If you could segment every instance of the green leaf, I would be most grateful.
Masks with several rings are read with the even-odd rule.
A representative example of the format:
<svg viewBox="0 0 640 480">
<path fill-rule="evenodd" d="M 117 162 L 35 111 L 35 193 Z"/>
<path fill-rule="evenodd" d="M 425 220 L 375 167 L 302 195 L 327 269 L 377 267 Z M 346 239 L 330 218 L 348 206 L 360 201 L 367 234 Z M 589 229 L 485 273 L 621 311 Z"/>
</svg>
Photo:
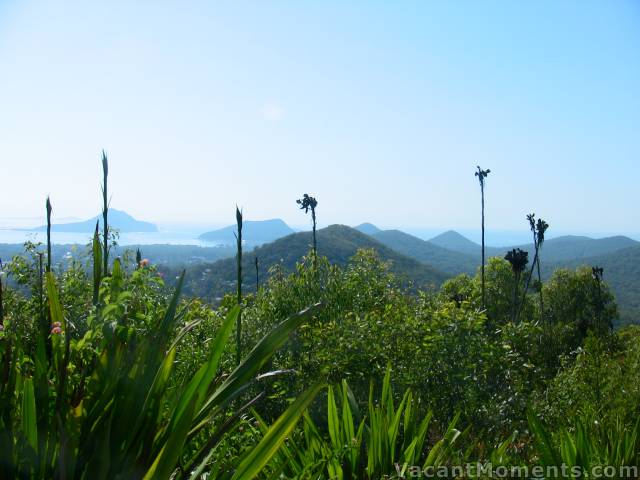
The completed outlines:
<svg viewBox="0 0 640 480">
<path fill-rule="evenodd" d="M 295 426 L 301 416 L 323 386 L 319 384 L 302 393 L 276 421 L 269 429 L 266 434 L 260 442 L 242 461 L 231 480 L 249 480 L 254 479 L 277 452 Z"/>
<path fill-rule="evenodd" d="M 200 401 L 196 403 L 195 410 L 199 411 L 201 404 L 210 388 L 211 385 L 215 378 L 218 368 L 218 364 L 234 325 L 240 310 L 240 306 L 235 306 L 228 314 L 220 329 L 218 331 L 211 347 L 208 360 L 193 377 L 184 391 L 181 395 L 179 402 L 175 410 L 172 423 L 177 423 L 180 419 L 187 406 L 196 395 Z"/>
<path fill-rule="evenodd" d="M 335 450 L 339 450 L 343 446 L 341 440 L 339 418 L 333 389 L 330 385 L 328 389 L 328 398 L 327 396 L 328 408 L 327 412 L 328 420 L 328 429 L 331 441 Z"/>
<path fill-rule="evenodd" d="M 98 230 L 99 226 L 99 222 L 97 220 L 92 244 L 93 260 L 93 304 L 96 305 L 99 299 L 99 290 L 102 277 L 102 248 L 101 248 Z"/>
<path fill-rule="evenodd" d="M 51 322 L 60 322 L 64 331 L 66 332 L 66 322 L 62 310 L 57 290 L 55 283 L 55 278 L 52 272 L 48 271 L 50 272 L 46 272 L 46 287 L 49 301 L 49 305 L 51 316 Z"/>
<path fill-rule="evenodd" d="M 534 413 L 530 410 L 527 414 L 529 426 L 532 432 L 535 436 L 535 444 L 540 457 L 540 459 L 543 465 L 560 465 L 561 462 L 559 456 L 552 443 L 550 436 Z"/>
<path fill-rule="evenodd" d="M 22 410 L 22 429 L 28 443 L 36 452 L 38 447 L 38 435 L 37 428 L 36 407 L 33 382 L 31 378 L 25 378 L 23 385 Z"/>
<path fill-rule="evenodd" d="M 247 388 L 258 372 L 273 354 L 288 338 L 291 332 L 295 329 L 309 316 L 320 308 L 322 304 L 317 304 L 293 315 L 275 327 L 271 332 L 261 339 L 258 343 L 239 365 L 233 371 L 225 381 L 209 398 L 202 407 L 198 416 L 198 422 L 204 420 L 212 406 L 224 404 L 234 398 Z"/>
<path fill-rule="evenodd" d="M 144 477 L 144 480 L 159 479 L 169 478 L 176 467 L 180 458 L 184 444 L 190 428 L 197 400 L 197 394 L 191 401 L 187 407 L 179 422 L 171 433 L 167 442 L 161 450 L 153 464 Z"/>
</svg>

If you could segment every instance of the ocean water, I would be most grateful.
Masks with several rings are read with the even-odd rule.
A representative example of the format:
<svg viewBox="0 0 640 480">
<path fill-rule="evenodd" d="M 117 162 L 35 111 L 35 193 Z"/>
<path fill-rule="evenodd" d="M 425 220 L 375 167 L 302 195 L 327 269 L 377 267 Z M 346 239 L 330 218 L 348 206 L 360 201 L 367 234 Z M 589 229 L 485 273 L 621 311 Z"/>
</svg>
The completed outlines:
<svg viewBox="0 0 640 480">
<path fill-rule="evenodd" d="M 197 238 L 201 231 L 197 232 L 191 231 L 157 231 L 159 232 L 120 233 L 118 243 L 123 246 L 130 245 L 146 245 L 159 244 L 182 245 L 193 245 L 205 247 L 210 247 L 219 246 L 219 243 L 202 241 Z M 0 243 L 9 244 L 21 244 L 27 241 L 39 242 L 46 243 L 46 232 L 24 230 L 0 229 Z M 91 234 L 80 233 L 52 232 L 52 243 L 57 244 L 87 244 L 91 242 L 92 238 Z"/>
</svg>

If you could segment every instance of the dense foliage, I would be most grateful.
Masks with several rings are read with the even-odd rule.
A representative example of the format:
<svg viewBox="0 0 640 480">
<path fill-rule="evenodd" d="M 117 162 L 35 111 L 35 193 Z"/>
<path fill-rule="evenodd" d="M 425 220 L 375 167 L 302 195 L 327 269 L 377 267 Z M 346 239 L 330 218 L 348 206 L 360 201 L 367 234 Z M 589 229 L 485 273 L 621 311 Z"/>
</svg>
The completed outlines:
<svg viewBox="0 0 640 480">
<path fill-rule="evenodd" d="M 618 313 L 607 283 L 597 281 L 589 269 L 559 270 L 525 296 L 514 322 L 514 297 L 519 303 L 524 284 L 506 260 L 492 257 L 485 268 L 487 310 L 481 308 L 480 276 L 459 275 L 432 292 L 408 287 L 372 249 L 359 250 L 347 263 L 334 264 L 324 257 L 303 259 L 292 273 L 276 265 L 258 291 L 245 296 L 242 303 L 242 350 L 246 359 L 236 367 L 234 331 L 238 310 L 235 297 L 226 297 L 215 307 L 197 298 L 182 299 L 168 288 L 155 267 L 128 254 L 112 262 L 108 276 L 99 271 L 100 247 L 96 244 L 87 264 L 69 259 L 46 274 L 41 267 L 42 248 L 34 244 L 4 267 L 13 287 L 4 287 L 0 357 L 4 379 L 0 396 L 2 477 L 65 478 L 200 478 L 274 476 L 285 478 L 379 478 L 416 465 L 450 465 L 473 459 L 515 464 L 564 459 L 567 441 L 581 442 L 582 462 L 638 465 L 637 419 L 640 412 L 640 333 L 633 327 L 614 333 L 610 328 Z M 626 455 L 605 454 L 622 441 Z M 545 311 L 539 310 L 538 291 L 542 287 Z"/>
</svg>

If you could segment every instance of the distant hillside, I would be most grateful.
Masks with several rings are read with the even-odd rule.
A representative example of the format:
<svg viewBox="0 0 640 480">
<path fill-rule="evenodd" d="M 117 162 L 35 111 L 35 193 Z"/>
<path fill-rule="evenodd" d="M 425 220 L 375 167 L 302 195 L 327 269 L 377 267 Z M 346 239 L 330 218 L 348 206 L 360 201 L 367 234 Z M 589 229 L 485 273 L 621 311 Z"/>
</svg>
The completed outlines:
<svg viewBox="0 0 640 480">
<path fill-rule="evenodd" d="M 383 260 L 391 262 L 393 271 L 417 286 L 439 285 L 447 278 L 446 274 L 394 251 L 370 237 L 350 227 L 339 225 L 333 225 L 318 231 L 318 255 L 327 256 L 330 262 L 344 266 L 359 248 L 374 248 Z M 255 286 L 254 261 L 256 254 L 259 259 L 261 281 L 264 281 L 270 267 L 276 264 L 282 264 L 285 269 L 291 271 L 299 260 L 309 252 L 312 241 L 312 232 L 299 232 L 258 247 L 252 252 L 245 252 L 243 259 L 244 279 L 249 290 Z M 228 258 L 209 264 L 198 265 L 188 269 L 187 273 L 188 277 L 185 292 L 190 295 L 209 297 L 218 297 L 233 291 L 235 284 L 236 267 L 234 258 Z"/>
<path fill-rule="evenodd" d="M 582 236 L 575 236 L 570 235 L 553 238 L 545 241 L 541 254 L 544 261 L 549 262 L 559 262 L 601 255 L 606 255 L 629 247 L 640 246 L 639 242 L 624 236 L 616 236 L 598 239 Z M 481 252 L 481 246 L 454 231 L 448 231 L 427 241 L 443 248 L 470 255 L 479 259 Z M 529 252 L 531 259 L 533 255 L 533 243 L 504 247 L 486 247 L 486 257 L 503 256 L 512 248 L 519 248 Z"/>
<path fill-rule="evenodd" d="M 137 220 L 125 212 L 115 209 L 109 209 L 108 216 L 108 220 L 109 226 L 118 230 L 122 233 L 133 232 L 157 232 L 158 228 L 155 224 Z M 90 219 L 79 222 L 59 224 L 52 224 L 52 232 L 84 233 L 91 233 L 95 230 L 96 221 L 100 221 L 100 228 L 102 228 L 102 215 L 100 214 Z M 46 231 L 46 226 L 41 226 L 34 229 L 37 231 Z"/>
<path fill-rule="evenodd" d="M 449 230 L 427 241 L 430 243 L 446 249 L 451 250 L 473 256 L 479 255 L 480 251 L 480 246 L 454 230 Z"/>
<path fill-rule="evenodd" d="M 640 242 L 636 241 L 624 236 L 616 236 L 599 239 L 594 239 L 583 236 L 563 236 L 545 241 L 541 254 L 546 261 L 555 262 L 559 262 L 574 259 L 586 258 L 595 256 L 606 255 L 628 248 L 636 246 L 640 246 Z M 533 251 L 533 244 L 519 247 Z"/>
<path fill-rule="evenodd" d="M 264 243 L 273 241 L 295 232 L 282 219 L 271 219 L 260 221 L 243 221 L 243 239 L 250 243 Z M 231 244 L 235 242 L 236 225 L 232 225 L 218 230 L 210 231 L 202 234 L 197 238 L 207 241 L 212 241 Z"/>
<path fill-rule="evenodd" d="M 370 223 L 363 223 L 353 228 L 363 233 L 369 235 L 373 235 L 382 231 L 381 229 L 374 225 Z"/>
<path fill-rule="evenodd" d="M 640 246 L 635 246 L 604 255 L 588 257 L 547 265 L 545 269 L 545 277 L 549 277 L 553 270 L 563 267 L 573 269 L 582 265 L 603 267 L 604 271 L 604 279 L 611 287 L 615 295 L 621 315 L 620 324 L 631 323 L 640 323 Z"/>
<path fill-rule="evenodd" d="M 473 274 L 478 266 L 478 260 L 472 256 L 459 252 L 446 249 L 401 231 L 397 230 L 378 231 L 370 236 L 397 252 L 432 266 L 439 270 L 452 275 L 456 275 L 463 272 Z"/>
</svg>

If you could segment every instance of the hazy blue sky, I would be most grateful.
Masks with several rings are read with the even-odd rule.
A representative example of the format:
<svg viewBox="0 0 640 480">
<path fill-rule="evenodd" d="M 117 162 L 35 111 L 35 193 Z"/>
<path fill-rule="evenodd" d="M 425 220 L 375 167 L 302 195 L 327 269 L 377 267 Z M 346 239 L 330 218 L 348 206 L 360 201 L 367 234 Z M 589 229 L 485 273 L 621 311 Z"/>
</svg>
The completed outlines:
<svg viewBox="0 0 640 480">
<path fill-rule="evenodd" d="M 322 224 L 370 221 L 384 226 L 473 228 L 479 221 L 479 189 L 473 173 L 476 163 L 493 171 L 487 181 L 487 222 L 491 228 L 526 228 L 525 214 L 534 211 L 559 230 L 638 232 L 640 216 L 637 205 L 640 171 L 640 1 L 417 1 L 357 2 L 331 1 L 182 2 L 136 1 L 29 2 L 0 0 L 0 217 L 41 216 L 45 196 L 50 193 L 57 216 L 89 217 L 99 210 L 100 149 L 105 148 L 110 156 L 112 204 L 142 219 L 231 222 L 236 201 L 251 219 L 281 217 L 295 225 L 306 222 L 294 202 L 305 191 L 319 199 L 318 215 Z"/>
</svg>

